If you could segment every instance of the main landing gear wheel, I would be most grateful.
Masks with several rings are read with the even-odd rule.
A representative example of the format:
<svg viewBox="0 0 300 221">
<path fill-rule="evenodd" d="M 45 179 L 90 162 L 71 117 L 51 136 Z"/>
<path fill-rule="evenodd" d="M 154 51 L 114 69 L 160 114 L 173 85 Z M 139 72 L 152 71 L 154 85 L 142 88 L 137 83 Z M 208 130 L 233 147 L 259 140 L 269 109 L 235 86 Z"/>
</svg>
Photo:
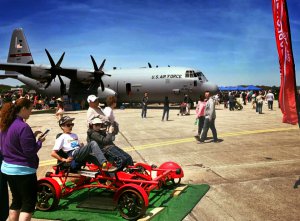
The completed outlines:
<svg viewBox="0 0 300 221">
<path fill-rule="evenodd" d="M 146 208 L 144 200 L 142 196 L 138 191 L 130 189 L 125 189 L 119 196 L 117 200 L 117 206 L 120 213 L 122 217 L 128 220 L 135 220 L 139 218 L 145 214 L 147 208 Z"/>
<path fill-rule="evenodd" d="M 41 182 L 38 184 L 38 188 L 37 197 L 38 197 L 36 206 L 38 210 L 45 211 L 47 211 L 57 207 L 60 199 L 58 198 L 57 198 L 55 189 L 53 185 L 47 182 Z"/>
</svg>

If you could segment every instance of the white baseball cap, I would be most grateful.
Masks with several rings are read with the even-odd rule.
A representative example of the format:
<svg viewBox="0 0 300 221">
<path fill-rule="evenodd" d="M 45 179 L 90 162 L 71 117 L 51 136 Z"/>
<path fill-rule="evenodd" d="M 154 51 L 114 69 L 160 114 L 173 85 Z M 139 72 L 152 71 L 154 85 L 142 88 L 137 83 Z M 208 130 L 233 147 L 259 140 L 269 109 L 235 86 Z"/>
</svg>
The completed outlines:
<svg viewBox="0 0 300 221">
<path fill-rule="evenodd" d="M 94 125 L 95 124 L 100 124 L 104 122 L 99 118 L 97 117 L 95 118 L 90 122 Z"/>
<path fill-rule="evenodd" d="M 87 101 L 88 103 L 93 102 L 94 102 L 98 99 L 99 99 L 97 96 L 93 95 L 89 95 L 87 99 Z"/>
</svg>

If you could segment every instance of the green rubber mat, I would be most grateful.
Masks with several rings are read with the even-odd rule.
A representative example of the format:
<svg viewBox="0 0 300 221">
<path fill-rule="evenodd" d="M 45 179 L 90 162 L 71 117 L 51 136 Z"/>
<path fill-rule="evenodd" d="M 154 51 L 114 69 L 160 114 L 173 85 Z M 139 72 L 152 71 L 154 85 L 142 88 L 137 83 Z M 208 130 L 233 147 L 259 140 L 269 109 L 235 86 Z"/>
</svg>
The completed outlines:
<svg viewBox="0 0 300 221">
<path fill-rule="evenodd" d="M 109 192 L 97 189 L 92 190 L 82 189 L 65 198 L 60 200 L 57 210 L 44 212 L 42 211 L 35 211 L 33 217 L 40 219 L 60 220 L 67 221 L 96 221 L 103 220 L 107 221 L 120 220 L 124 220 L 114 208 L 108 193 Z M 189 185 L 183 190 L 182 190 L 178 196 L 174 196 L 174 189 L 167 189 L 155 190 L 150 193 L 149 202 L 149 206 L 147 210 L 146 215 L 151 213 L 152 210 L 158 207 L 163 207 L 163 209 L 150 220 L 152 221 L 167 220 L 178 221 L 183 219 L 195 206 L 208 191 L 210 187 L 204 183 L 200 185 Z"/>
</svg>

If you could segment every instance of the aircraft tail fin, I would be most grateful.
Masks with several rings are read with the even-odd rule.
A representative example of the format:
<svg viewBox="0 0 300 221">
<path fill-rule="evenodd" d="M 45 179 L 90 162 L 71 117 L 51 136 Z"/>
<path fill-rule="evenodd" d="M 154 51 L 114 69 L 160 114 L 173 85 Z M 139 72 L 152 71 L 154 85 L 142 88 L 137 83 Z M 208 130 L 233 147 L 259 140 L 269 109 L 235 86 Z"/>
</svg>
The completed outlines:
<svg viewBox="0 0 300 221">
<path fill-rule="evenodd" d="M 18 28 L 13 31 L 11 39 L 9 51 L 7 61 L 9 63 L 15 63 L 30 64 L 34 64 L 34 63 L 29 47 L 22 28 Z M 6 71 L 5 74 L 16 74 L 16 72 L 8 71 Z"/>
</svg>

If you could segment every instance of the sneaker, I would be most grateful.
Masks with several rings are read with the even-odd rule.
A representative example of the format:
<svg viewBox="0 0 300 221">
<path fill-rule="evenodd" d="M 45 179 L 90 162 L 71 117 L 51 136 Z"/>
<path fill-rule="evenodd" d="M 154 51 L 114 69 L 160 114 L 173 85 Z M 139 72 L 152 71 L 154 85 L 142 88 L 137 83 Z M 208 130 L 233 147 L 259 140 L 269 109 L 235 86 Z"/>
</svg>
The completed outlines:
<svg viewBox="0 0 300 221">
<path fill-rule="evenodd" d="M 198 141 L 200 141 L 200 136 L 199 135 L 195 135 L 194 138 Z"/>
<path fill-rule="evenodd" d="M 215 143 L 220 143 L 222 141 L 219 139 L 212 141 Z"/>
<path fill-rule="evenodd" d="M 205 142 L 203 140 L 199 139 L 200 140 L 196 143 L 200 144 L 203 144 Z"/>
<path fill-rule="evenodd" d="M 107 172 L 115 172 L 119 169 L 118 168 L 112 165 L 110 166 L 109 167 L 105 161 L 102 165 L 102 166 L 101 170 Z"/>
</svg>

